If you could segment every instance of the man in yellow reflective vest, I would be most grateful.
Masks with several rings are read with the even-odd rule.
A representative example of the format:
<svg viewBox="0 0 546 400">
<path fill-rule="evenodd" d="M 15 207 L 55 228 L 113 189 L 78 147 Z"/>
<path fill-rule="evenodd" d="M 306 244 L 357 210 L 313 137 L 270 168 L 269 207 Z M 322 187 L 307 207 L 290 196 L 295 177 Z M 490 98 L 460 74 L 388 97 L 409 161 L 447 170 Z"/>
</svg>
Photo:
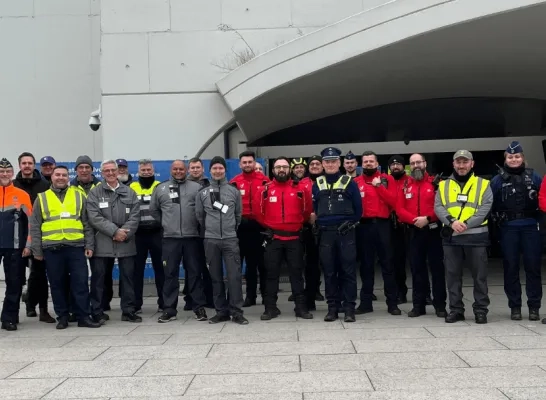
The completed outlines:
<svg viewBox="0 0 546 400">
<path fill-rule="evenodd" d="M 135 237 L 137 249 L 137 254 L 135 260 L 135 274 L 134 278 L 136 313 L 140 313 L 143 305 L 143 295 L 144 275 L 148 257 L 150 255 L 155 278 L 155 282 L 158 298 L 158 311 L 162 312 L 164 307 L 162 294 L 165 277 L 162 264 L 162 243 L 161 222 L 156 220 L 152 217 L 149 209 L 151 197 L 153 192 L 160 182 L 155 179 L 155 174 L 154 167 L 151 159 L 143 159 L 139 161 L 138 179 L 129 185 L 136 193 L 140 203 L 140 222 Z"/>
<path fill-rule="evenodd" d="M 435 199 L 435 213 L 444 226 L 441 232 L 443 240 L 444 256 L 446 272 L 446 280 L 449 296 L 450 313 L 446 316 L 445 321 L 451 323 L 464 320 L 464 308 L 462 288 L 463 269 L 465 264 L 470 266 L 474 283 L 474 299 L 473 308 L 476 323 L 481 324 L 487 323 L 487 314 L 490 301 L 488 296 L 487 273 L 488 258 L 487 247 L 489 245 L 488 218 L 493 202 L 493 194 L 488 180 L 476 176 L 473 170 L 474 162 L 472 153 L 467 150 L 458 150 L 453 157 L 454 172 L 447 180 L 440 182 Z"/>
<path fill-rule="evenodd" d="M 79 327 L 97 328 L 101 326 L 90 318 L 91 311 L 89 294 L 87 259 L 93 256 L 94 242 L 94 233 L 88 223 L 85 208 L 85 195 L 73 186 L 68 186 L 69 179 L 67 166 L 56 166 L 51 177 L 52 184 L 50 189 L 38 195 L 33 207 L 33 212 L 30 219 L 31 250 L 35 259 L 44 261 L 49 282 L 55 311 L 58 317 L 57 329 L 67 329 L 69 320 L 69 309 L 68 300 L 71 296 Z M 67 290 L 67 278 L 70 282 L 70 294 Z"/>
</svg>

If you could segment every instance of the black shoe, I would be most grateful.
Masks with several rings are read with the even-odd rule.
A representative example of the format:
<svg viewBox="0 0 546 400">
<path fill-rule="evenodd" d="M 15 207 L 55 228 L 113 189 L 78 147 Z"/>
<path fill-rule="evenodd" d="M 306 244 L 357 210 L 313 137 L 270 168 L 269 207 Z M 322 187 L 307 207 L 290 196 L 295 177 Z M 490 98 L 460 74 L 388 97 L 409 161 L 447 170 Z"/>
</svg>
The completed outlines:
<svg viewBox="0 0 546 400">
<path fill-rule="evenodd" d="M 247 296 L 243 304 L 243 307 L 250 307 L 256 305 L 256 298 L 252 298 Z"/>
<path fill-rule="evenodd" d="M 465 318 L 464 314 L 459 313 L 452 311 L 445 317 L 445 322 L 448 323 L 454 323 L 459 321 L 463 321 L 466 319 Z"/>
<path fill-rule="evenodd" d="M 135 314 L 142 314 L 142 308 L 138 308 L 137 310 L 136 308 Z"/>
<path fill-rule="evenodd" d="M 391 308 L 388 311 L 390 314 L 396 316 L 401 315 L 401 310 L 396 306 Z"/>
<path fill-rule="evenodd" d="M 274 308 L 270 308 L 265 310 L 263 314 L 261 315 L 260 319 L 265 321 L 266 320 L 270 320 L 279 316 L 280 314 L 280 310 L 276 307 Z"/>
<path fill-rule="evenodd" d="M 26 312 L 27 317 L 37 317 L 38 315 L 35 310 L 36 309 L 27 309 Z"/>
<path fill-rule="evenodd" d="M 57 321 L 48 313 L 47 309 L 45 309 L 41 308 L 40 310 L 39 317 L 39 321 L 41 322 L 50 323 L 54 323 Z"/>
<path fill-rule="evenodd" d="M 374 294 L 372 294 L 372 301 L 377 301 L 377 296 Z"/>
<path fill-rule="evenodd" d="M 312 314 L 306 309 L 300 309 L 295 311 L 295 316 L 299 318 L 306 319 L 313 319 L 313 314 Z"/>
<path fill-rule="evenodd" d="M 513 307 L 511 310 L 511 320 L 519 321 L 522 320 L 522 316 L 521 309 L 520 307 Z"/>
<path fill-rule="evenodd" d="M 427 306 L 433 305 L 433 301 L 431 297 L 432 296 L 426 296 L 426 300 L 425 301 Z"/>
<path fill-rule="evenodd" d="M 295 295 L 291 294 L 288 299 L 289 302 L 293 302 L 294 300 L 294 296 Z"/>
<path fill-rule="evenodd" d="M 230 316 L 226 315 L 221 315 L 217 314 L 208 320 L 210 324 L 215 324 L 217 323 L 230 321 Z"/>
<path fill-rule="evenodd" d="M 532 321 L 538 321 L 540 320 L 539 309 L 534 308 L 530 308 L 529 311 L 529 320 Z"/>
<path fill-rule="evenodd" d="M 399 295 L 397 299 L 397 304 L 404 304 L 408 302 L 407 297 L 406 295 Z"/>
<path fill-rule="evenodd" d="M 206 312 L 204 308 L 199 308 L 195 313 L 195 319 L 198 321 L 205 321 L 208 319 L 207 316 Z"/>
<path fill-rule="evenodd" d="M 86 317 L 79 321 L 78 322 L 78 327 L 96 328 L 100 328 L 101 327 L 101 323 L 93 321 L 91 318 L 87 317 Z"/>
<path fill-rule="evenodd" d="M 355 322 L 356 321 L 355 312 L 353 311 L 346 311 L 345 314 L 344 318 L 344 322 L 349 323 Z"/>
<path fill-rule="evenodd" d="M 487 316 L 486 314 L 482 312 L 479 312 L 475 314 L 475 320 L 476 324 L 486 324 L 487 322 Z"/>
<path fill-rule="evenodd" d="M 373 312 L 373 308 L 364 308 L 359 306 L 355 309 L 355 313 L 358 315 L 366 314 L 367 313 L 371 313 Z"/>
<path fill-rule="evenodd" d="M 15 323 L 9 322 L 2 322 L 1 327 L 1 329 L 3 329 L 7 331 L 15 331 L 17 330 L 17 326 Z"/>
<path fill-rule="evenodd" d="M 69 315 L 68 320 L 69 323 L 73 323 L 78 322 L 76 315 L 73 313 Z"/>
<path fill-rule="evenodd" d="M 325 300 L 324 296 L 319 292 L 321 291 L 318 291 L 315 296 L 315 301 L 325 301 Z"/>
<path fill-rule="evenodd" d="M 193 309 L 192 305 L 189 303 L 185 303 L 184 307 L 183 308 L 184 311 L 192 311 Z"/>
<path fill-rule="evenodd" d="M 56 326 L 56 329 L 60 330 L 65 329 L 68 327 L 68 317 L 60 317 Z"/>
<path fill-rule="evenodd" d="M 167 323 L 173 321 L 177 319 L 177 317 L 176 315 L 172 315 L 167 312 L 163 312 L 161 316 L 158 318 L 158 322 L 161 323 Z"/>
<path fill-rule="evenodd" d="M 244 314 L 234 314 L 231 319 L 233 320 L 231 321 L 240 325 L 245 325 L 249 324 L 249 321 L 242 315 Z"/>
<path fill-rule="evenodd" d="M 435 312 L 437 317 L 442 318 L 446 318 L 447 316 L 447 311 L 444 309 L 440 309 L 442 310 L 436 310 Z"/>
<path fill-rule="evenodd" d="M 123 321 L 131 322 L 134 323 L 138 323 L 142 322 L 142 318 L 133 312 L 129 313 L 123 313 L 121 319 Z"/>
<path fill-rule="evenodd" d="M 420 310 L 414 307 L 408 314 L 408 317 L 415 318 L 413 317 L 418 317 L 422 315 L 426 315 L 426 310 Z"/>
<path fill-rule="evenodd" d="M 329 311 L 325 317 L 324 316 L 324 321 L 327 322 L 333 322 L 337 320 L 338 318 L 338 313 L 334 311 Z"/>
</svg>

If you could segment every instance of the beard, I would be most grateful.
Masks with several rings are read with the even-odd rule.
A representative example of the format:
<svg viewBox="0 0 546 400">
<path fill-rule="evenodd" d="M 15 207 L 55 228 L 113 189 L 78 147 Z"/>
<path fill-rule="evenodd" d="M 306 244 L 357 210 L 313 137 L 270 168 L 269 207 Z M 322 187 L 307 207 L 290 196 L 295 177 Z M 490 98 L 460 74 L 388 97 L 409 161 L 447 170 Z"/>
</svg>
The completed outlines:
<svg viewBox="0 0 546 400">
<path fill-rule="evenodd" d="M 391 175 L 397 180 L 398 180 L 404 176 L 405 172 L 405 170 L 398 170 L 394 171 L 391 171 Z"/>
<path fill-rule="evenodd" d="M 129 179 L 129 175 L 127 174 L 122 174 L 118 175 L 118 180 L 121 182 L 125 182 Z"/>
<path fill-rule="evenodd" d="M 289 175 L 287 174 L 274 174 L 275 179 L 279 182 L 283 183 L 288 181 L 289 179 Z"/>
<path fill-rule="evenodd" d="M 369 169 L 365 168 L 361 171 L 363 171 L 363 174 L 367 175 L 365 176 L 370 176 L 374 175 L 377 171 L 377 168 L 375 168 Z"/>
<path fill-rule="evenodd" d="M 411 170 L 411 175 L 415 180 L 420 181 L 424 179 L 424 172 L 422 169 L 418 168 L 417 168 L 412 171 Z"/>
</svg>

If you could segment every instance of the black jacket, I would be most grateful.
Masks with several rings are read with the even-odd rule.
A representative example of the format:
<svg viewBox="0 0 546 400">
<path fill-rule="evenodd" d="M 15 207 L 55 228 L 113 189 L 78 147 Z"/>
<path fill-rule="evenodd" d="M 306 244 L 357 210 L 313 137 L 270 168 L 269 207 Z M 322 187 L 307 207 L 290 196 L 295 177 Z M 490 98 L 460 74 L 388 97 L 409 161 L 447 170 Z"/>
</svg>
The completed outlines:
<svg viewBox="0 0 546 400">
<path fill-rule="evenodd" d="M 38 194 L 46 191 L 50 188 L 51 184 L 46 180 L 42 176 L 38 170 L 34 170 L 32 178 L 23 178 L 21 172 L 19 172 L 13 182 L 14 186 L 23 190 L 29 194 L 32 204 L 34 204 Z"/>
</svg>

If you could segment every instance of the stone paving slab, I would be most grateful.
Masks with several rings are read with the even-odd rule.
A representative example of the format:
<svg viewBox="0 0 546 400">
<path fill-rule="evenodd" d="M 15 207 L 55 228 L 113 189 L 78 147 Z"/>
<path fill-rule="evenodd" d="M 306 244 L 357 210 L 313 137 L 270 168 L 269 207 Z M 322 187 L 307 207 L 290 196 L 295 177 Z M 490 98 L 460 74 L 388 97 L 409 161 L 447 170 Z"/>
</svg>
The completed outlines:
<svg viewBox="0 0 546 400">
<path fill-rule="evenodd" d="M 0 360 L 3 362 L 21 362 L 44 361 L 59 361 L 92 360 L 107 349 L 107 347 L 87 347 L 83 348 L 35 348 L 23 349 L 19 348 L 7 349 L 0 349 Z"/>
<path fill-rule="evenodd" d="M 166 335 L 136 335 L 104 336 L 97 336 L 78 337 L 64 346 L 66 348 L 73 347 L 77 348 L 82 347 L 105 346 L 137 346 L 160 345 L 165 343 L 172 335 L 168 334 Z"/>
<path fill-rule="evenodd" d="M 506 347 L 494 339 L 487 337 L 465 337 L 461 338 L 428 338 L 406 339 L 374 340 L 354 340 L 352 341 L 358 353 L 400 352 L 400 350 L 411 352 L 426 351 L 441 351 L 464 350 L 483 350 L 506 349 Z"/>
<path fill-rule="evenodd" d="M 13 337 L 5 336 L 0 338 L 0 349 L 27 348 L 27 349 L 34 348 L 56 348 L 61 347 L 65 345 L 75 339 L 75 337 L 45 337 L 38 339 L 33 338 L 33 339 L 18 337 Z"/>
<path fill-rule="evenodd" d="M 268 356 L 291 355 L 314 354 L 328 354 L 355 353 L 355 350 L 351 342 L 346 340 L 337 340 L 339 341 L 309 342 L 284 342 L 262 343 L 236 344 L 216 344 L 210 352 L 209 357 L 227 356 L 232 357 L 237 356 L 241 357 L 258 356 L 266 357 Z"/>
<path fill-rule="evenodd" d="M 499 390 L 506 395 L 510 400 L 542 400 L 546 399 L 546 387 L 515 387 L 511 388 L 503 388 Z"/>
<path fill-rule="evenodd" d="M 109 348 L 97 357 L 96 360 L 124 360 L 135 359 L 139 360 L 166 359 L 182 359 L 205 358 L 213 346 L 212 344 L 206 344 L 202 345 L 181 345 L 176 347 L 172 346 L 121 346 Z"/>
<path fill-rule="evenodd" d="M 305 393 L 305 400 L 330 400 L 334 399 L 339 400 L 479 400 L 506 400 L 506 398 L 498 389 L 462 389 L 460 390 L 437 390 L 432 392 L 428 391 L 420 391 L 416 392 L 402 391 L 374 392 L 366 392 L 356 393 L 352 392 L 344 393 L 337 392 L 315 393 Z"/>
<path fill-rule="evenodd" d="M 485 367 L 490 366 L 494 367 L 499 366 L 521 366 L 546 365 L 546 349 L 526 349 L 524 350 L 497 350 L 475 351 L 456 351 L 457 355 L 472 367 Z"/>
<path fill-rule="evenodd" d="M 242 325 L 239 332 L 226 333 L 210 334 L 205 333 L 201 334 L 192 333 L 188 334 L 174 334 L 163 344 L 166 346 L 177 346 L 185 344 L 197 344 L 220 343 L 259 343 L 286 341 L 288 342 L 297 341 L 298 339 L 297 331 L 278 331 L 258 332 L 245 329 Z"/>
<path fill-rule="evenodd" d="M 232 324 L 227 324 L 221 333 L 234 333 L 232 332 L 240 333 L 242 327 L 246 330 L 257 332 L 265 332 L 286 330 L 291 331 L 295 329 L 300 331 L 303 330 L 343 330 L 345 328 L 339 320 L 331 323 L 322 321 L 308 320 L 301 320 L 303 321 L 266 323 L 262 322 L 257 322 L 243 327 Z"/>
<path fill-rule="evenodd" d="M 20 361 L 22 362 L 0 362 L 0 379 L 3 379 L 13 375 L 15 373 L 30 364 L 30 362 L 26 362 Z M 1 358 L 0 360 L 3 361 Z"/>
<path fill-rule="evenodd" d="M 177 324 L 172 322 L 168 323 L 158 323 L 156 321 L 154 325 L 141 325 L 128 334 L 131 336 L 135 335 L 152 334 L 156 335 L 169 334 L 205 333 L 207 334 L 220 333 L 224 328 L 225 324 L 221 323 L 217 324 L 200 323 L 199 325 L 187 324 Z"/>
<path fill-rule="evenodd" d="M 77 378 L 81 377 L 86 378 L 115 377 L 132 376 L 147 360 L 94 360 L 92 361 L 72 361 L 50 362 L 35 362 L 9 377 L 9 379 L 49 378 Z"/>
<path fill-rule="evenodd" d="M 53 389 L 61 384 L 66 379 L 32 379 L 28 380 L 4 380 L 1 384 L 1 397 L 3 400 L 12 399 L 16 400 L 39 399 L 41 398 Z"/>
<path fill-rule="evenodd" d="M 505 346 L 510 349 L 542 349 L 546 348 L 546 336 L 500 336 L 494 337 L 494 339 Z"/>
<path fill-rule="evenodd" d="M 442 327 L 431 327 L 426 329 L 434 336 L 437 337 L 466 337 L 489 336 L 536 336 L 538 334 L 517 324 L 508 324 L 504 323 L 500 324 L 495 324 L 494 323 L 481 325 L 465 326 L 454 324 Z"/>
<path fill-rule="evenodd" d="M 434 337 L 425 328 L 411 328 L 389 329 L 357 329 L 335 330 L 306 330 L 298 331 L 300 341 L 321 341 L 344 340 L 384 339 L 418 338 L 427 338 Z"/>
<path fill-rule="evenodd" d="M 204 396 L 195 396 L 191 395 L 171 397 L 165 397 L 160 400 L 302 400 L 303 398 L 302 393 L 254 393 L 252 394 L 227 394 Z M 158 400 L 154 397 L 139 397 L 137 398 L 112 398 L 109 400 Z"/>
</svg>

